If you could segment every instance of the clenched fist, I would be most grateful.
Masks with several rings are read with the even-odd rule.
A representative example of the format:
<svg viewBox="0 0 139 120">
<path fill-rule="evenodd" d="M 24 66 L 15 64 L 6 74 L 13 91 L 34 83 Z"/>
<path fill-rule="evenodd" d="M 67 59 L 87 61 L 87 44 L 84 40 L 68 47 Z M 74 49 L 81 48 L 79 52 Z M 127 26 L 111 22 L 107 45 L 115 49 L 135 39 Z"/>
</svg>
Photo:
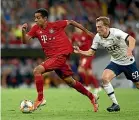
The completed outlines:
<svg viewBox="0 0 139 120">
<path fill-rule="evenodd" d="M 28 27 L 28 24 L 26 23 L 25 22 L 22 26 L 22 31 L 26 31 Z"/>
</svg>

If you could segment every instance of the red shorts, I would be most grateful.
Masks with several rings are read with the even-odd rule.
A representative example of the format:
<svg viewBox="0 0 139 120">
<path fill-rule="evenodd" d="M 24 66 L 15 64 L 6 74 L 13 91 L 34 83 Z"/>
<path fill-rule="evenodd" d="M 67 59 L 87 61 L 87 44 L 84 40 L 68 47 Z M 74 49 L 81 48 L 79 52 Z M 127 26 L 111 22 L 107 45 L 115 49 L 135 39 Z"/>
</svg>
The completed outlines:
<svg viewBox="0 0 139 120">
<path fill-rule="evenodd" d="M 57 73 L 59 77 L 63 79 L 64 78 L 70 76 L 74 75 L 73 74 L 73 73 L 70 67 L 68 62 L 69 56 L 70 55 L 58 55 L 60 56 L 50 58 L 40 64 L 45 68 L 46 72 L 48 71 L 52 71 L 53 70 Z"/>
<path fill-rule="evenodd" d="M 80 61 L 81 68 L 82 67 L 85 69 L 91 69 L 92 67 L 92 62 L 94 58 L 94 56 L 90 56 L 92 57 L 82 57 Z"/>
</svg>

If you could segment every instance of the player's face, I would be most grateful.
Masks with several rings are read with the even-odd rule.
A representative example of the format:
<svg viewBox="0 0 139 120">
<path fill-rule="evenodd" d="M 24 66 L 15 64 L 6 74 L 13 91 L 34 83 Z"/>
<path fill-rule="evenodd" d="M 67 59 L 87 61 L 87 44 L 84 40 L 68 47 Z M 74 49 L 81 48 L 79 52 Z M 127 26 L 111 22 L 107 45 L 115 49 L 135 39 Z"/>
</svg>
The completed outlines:
<svg viewBox="0 0 139 120">
<path fill-rule="evenodd" d="M 35 13 L 35 21 L 37 25 L 42 26 L 43 26 L 46 21 L 46 18 L 42 17 L 41 13 Z"/>
<path fill-rule="evenodd" d="M 107 25 L 106 27 L 103 23 L 103 21 L 98 21 L 96 24 L 97 31 L 100 36 L 105 36 L 107 33 Z"/>
</svg>

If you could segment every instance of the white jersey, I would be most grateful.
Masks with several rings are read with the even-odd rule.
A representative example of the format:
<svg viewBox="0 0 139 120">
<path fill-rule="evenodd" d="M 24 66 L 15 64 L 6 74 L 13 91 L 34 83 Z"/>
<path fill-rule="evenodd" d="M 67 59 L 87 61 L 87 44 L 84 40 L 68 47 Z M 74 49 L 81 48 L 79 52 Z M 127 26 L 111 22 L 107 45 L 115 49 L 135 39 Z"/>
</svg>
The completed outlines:
<svg viewBox="0 0 139 120">
<path fill-rule="evenodd" d="M 93 40 L 93 44 L 92 44 L 91 48 L 95 50 L 99 47 L 97 46 L 100 45 L 107 49 L 107 50 L 111 56 L 111 61 L 120 65 L 128 65 L 132 64 L 135 60 L 136 59 L 132 56 L 133 57 L 129 57 L 126 55 L 128 46 L 127 45 L 125 41 L 129 35 L 126 33 L 118 29 L 114 28 L 110 28 L 110 32 L 107 38 L 104 38 L 100 36 L 99 35 L 98 33 L 96 34 Z"/>
</svg>

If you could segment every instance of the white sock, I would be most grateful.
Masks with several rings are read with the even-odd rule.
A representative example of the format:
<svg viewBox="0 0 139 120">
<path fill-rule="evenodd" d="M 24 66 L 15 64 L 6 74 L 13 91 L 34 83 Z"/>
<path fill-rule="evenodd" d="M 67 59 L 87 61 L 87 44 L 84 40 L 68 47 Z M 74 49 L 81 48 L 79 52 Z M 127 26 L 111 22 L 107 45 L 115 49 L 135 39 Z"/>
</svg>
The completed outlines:
<svg viewBox="0 0 139 120">
<path fill-rule="evenodd" d="M 118 104 L 118 103 L 115 96 L 113 86 L 112 87 L 111 83 L 106 84 L 108 85 L 103 85 L 103 87 L 107 94 L 109 96 L 113 103 Z"/>
<path fill-rule="evenodd" d="M 99 95 L 97 94 L 101 91 L 101 87 L 97 88 L 95 88 L 93 93 Z"/>
</svg>

